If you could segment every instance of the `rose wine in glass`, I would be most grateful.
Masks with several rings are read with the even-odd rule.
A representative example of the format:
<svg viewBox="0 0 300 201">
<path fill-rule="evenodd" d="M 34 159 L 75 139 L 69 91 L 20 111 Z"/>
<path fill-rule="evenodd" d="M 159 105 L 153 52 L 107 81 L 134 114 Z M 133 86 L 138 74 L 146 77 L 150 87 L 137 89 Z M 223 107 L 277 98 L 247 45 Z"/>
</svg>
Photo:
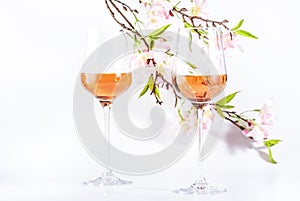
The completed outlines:
<svg viewBox="0 0 300 201">
<path fill-rule="evenodd" d="M 204 164 L 203 162 L 204 158 L 203 149 L 204 141 L 202 127 L 204 107 L 209 104 L 211 100 L 221 93 L 225 88 L 227 81 L 227 75 L 223 50 L 222 45 L 222 36 L 219 30 L 216 29 L 209 32 L 209 43 L 204 45 L 203 50 L 197 52 L 196 55 L 192 55 L 192 59 L 194 57 L 202 59 L 201 65 L 198 63 L 197 69 L 188 62 L 184 62 L 190 65 L 183 65 L 184 63 L 177 62 L 181 65 L 175 65 L 175 73 L 172 77 L 172 81 L 174 86 L 179 93 L 189 100 L 197 111 L 198 128 L 196 133 L 198 138 L 198 156 L 199 174 L 198 179 L 195 180 L 193 184 L 188 187 L 181 188 L 174 190 L 175 193 L 184 194 L 214 194 L 226 192 L 225 188 L 218 187 L 210 185 L 207 181 L 204 172 Z M 190 40 L 186 39 L 187 43 L 190 43 Z M 181 44 L 179 48 L 185 46 Z M 191 31 L 195 32 L 196 28 Z M 196 34 L 195 38 L 199 39 Z"/>
<path fill-rule="evenodd" d="M 226 85 L 227 79 L 227 75 L 225 74 L 221 74 L 223 75 L 215 75 L 217 76 L 209 75 L 185 75 L 173 76 L 173 83 L 177 91 L 178 91 L 186 98 L 190 101 L 191 101 L 194 106 L 197 106 L 198 103 L 208 102 L 215 97 L 221 92 L 223 91 Z"/>
<path fill-rule="evenodd" d="M 109 143 L 110 133 L 110 112 L 113 101 L 115 99 L 127 90 L 130 86 L 132 81 L 132 77 L 131 73 L 125 72 L 127 73 L 81 73 L 81 82 L 84 88 L 88 91 L 98 99 L 104 111 L 105 130 L 105 134 L 108 143 L 107 147 L 108 161 L 109 163 L 110 154 L 109 147 L 110 147 Z M 106 168 L 101 177 L 96 178 L 86 182 L 83 184 L 106 185 L 123 185 L 130 184 L 131 181 L 124 180 L 119 178 L 114 175 L 111 169 Z"/>
<path fill-rule="evenodd" d="M 112 73 L 106 73 L 108 74 L 102 73 L 97 74 L 89 73 L 91 74 L 86 73 L 82 73 L 81 76 L 82 85 L 83 85 L 85 89 L 92 93 L 100 102 L 103 107 L 107 105 L 110 105 L 114 99 L 120 95 L 130 87 L 132 79 L 131 73 L 118 73 L 120 74 Z"/>
</svg>

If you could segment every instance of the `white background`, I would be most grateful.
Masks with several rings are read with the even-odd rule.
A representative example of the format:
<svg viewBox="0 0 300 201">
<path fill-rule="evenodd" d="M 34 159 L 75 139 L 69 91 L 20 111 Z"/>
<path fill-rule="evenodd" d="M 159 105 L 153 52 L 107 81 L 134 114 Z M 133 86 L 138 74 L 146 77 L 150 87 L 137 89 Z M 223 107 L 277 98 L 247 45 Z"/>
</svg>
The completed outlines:
<svg viewBox="0 0 300 201">
<path fill-rule="evenodd" d="M 103 31 L 103 42 L 117 34 L 118 26 L 113 22 L 106 9 L 102 0 L 0 0 L 0 140 L 0 200 L 164 200 L 280 200 L 284 199 L 297 200 L 299 183 L 298 143 L 300 139 L 298 130 L 299 98 L 298 86 L 299 32 L 298 24 L 299 16 L 299 3 L 295 0 L 280 1 L 276 0 L 267 0 L 263 1 L 211 0 L 211 9 L 221 19 L 226 18 L 232 22 L 232 26 L 242 18 L 246 18 L 244 28 L 259 36 L 259 40 L 243 40 L 244 53 L 235 57 L 229 64 L 229 82 L 226 92 L 241 91 L 235 102 L 239 110 L 261 107 L 267 98 L 274 97 L 274 108 L 277 114 L 276 124 L 273 130 L 274 137 L 284 140 L 273 149 L 275 159 L 280 162 L 276 165 L 269 164 L 261 158 L 257 150 L 252 149 L 247 139 L 243 138 L 237 130 L 228 125 L 219 144 L 212 155 L 207 160 L 207 176 L 215 183 L 228 187 L 227 194 L 213 196 L 179 196 L 169 193 L 171 189 L 188 184 L 193 180 L 197 170 L 191 153 L 173 167 L 157 174 L 139 177 L 125 175 L 124 177 L 134 181 L 133 186 L 108 189 L 97 187 L 83 187 L 80 182 L 99 175 L 102 169 L 84 150 L 78 139 L 73 121 L 72 106 L 72 99 L 75 80 L 80 70 L 83 59 L 84 35 L 88 27 L 98 25 Z"/>
</svg>

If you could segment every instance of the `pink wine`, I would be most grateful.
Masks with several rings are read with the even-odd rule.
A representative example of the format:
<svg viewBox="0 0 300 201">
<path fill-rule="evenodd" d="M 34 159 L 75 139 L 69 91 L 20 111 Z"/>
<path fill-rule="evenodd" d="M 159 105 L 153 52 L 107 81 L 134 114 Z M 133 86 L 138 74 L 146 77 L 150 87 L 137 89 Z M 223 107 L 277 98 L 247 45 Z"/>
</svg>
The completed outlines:
<svg viewBox="0 0 300 201">
<path fill-rule="evenodd" d="M 117 73 L 103 74 L 90 74 L 82 73 L 81 76 L 81 81 L 83 86 L 89 91 L 97 98 L 99 99 L 101 103 L 111 104 L 112 100 L 119 96 L 124 92 L 130 87 L 132 81 L 132 77 L 131 73 L 123 73 L 115 74 Z M 101 104 L 104 106 L 106 105 Z"/>
<path fill-rule="evenodd" d="M 175 87 L 184 97 L 188 99 L 195 105 L 199 103 L 207 102 L 209 101 L 216 96 L 221 92 L 222 92 L 225 87 L 227 80 L 227 76 L 226 74 L 223 74 L 219 75 L 185 75 L 173 76 L 173 83 Z"/>
</svg>

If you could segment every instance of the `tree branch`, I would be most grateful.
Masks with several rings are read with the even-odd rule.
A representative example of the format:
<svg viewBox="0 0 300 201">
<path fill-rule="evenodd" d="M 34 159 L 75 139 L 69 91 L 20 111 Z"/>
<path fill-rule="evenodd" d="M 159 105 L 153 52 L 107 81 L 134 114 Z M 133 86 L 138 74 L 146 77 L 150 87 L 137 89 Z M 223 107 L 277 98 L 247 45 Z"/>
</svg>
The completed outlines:
<svg viewBox="0 0 300 201">
<path fill-rule="evenodd" d="M 225 29 L 230 30 L 225 24 L 228 23 L 228 20 L 218 21 L 214 20 L 206 19 L 200 16 L 192 16 L 185 13 L 185 9 L 178 9 L 175 7 L 173 7 L 172 11 L 177 13 L 181 15 L 183 19 L 183 22 L 187 22 L 186 18 L 188 18 L 195 29 L 201 27 L 201 24 L 198 25 L 198 27 L 195 23 L 195 19 L 201 20 L 201 21 L 205 22 L 206 27 L 209 27 L 209 23 L 210 24 L 213 26 L 219 25 L 224 27 Z"/>
<path fill-rule="evenodd" d="M 157 78 L 160 78 L 162 82 L 163 83 L 158 83 L 158 87 L 159 85 L 160 84 L 161 84 L 161 88 L 163 88 L 165 85 L 165 87 L 168 91 L 171 87 L 173 93 L 175 97 L 175 102 L 174 107 L 176 107 L 178 102 L 178 99 L 182 99 L 181 98 L 177 93 L 174 87 L 174 85 L 167 80 L 166 80 L 162 74 L 157 71 L 156 70 L 156 74 L 155 81 L 157 81 Z"/>
<path fill-rule="evenodd" d="M 114 20 L 124 29 L 132 33 L 136 36 L 141 40 L 142 40 L 148 50 L 151 48 L 143 35 L 137 31 L 133 25 L 124 14 L 118 7 L 114 2 L 118 3 L 127 9 L 135 16 L 135 15 L 138 11 L 132 8 L 126 4 L 118 0 L 105 0 L 105 2 L 106 6 Z M 121 17 L 125 20 L 126 24 L 121 22 L 122 21 L 118 20 L 113 11 L 113 10 L 109 4 L 109 3 L 111 4 L 116 11 L 116 12 L 120 14 Z"/>
</svg>

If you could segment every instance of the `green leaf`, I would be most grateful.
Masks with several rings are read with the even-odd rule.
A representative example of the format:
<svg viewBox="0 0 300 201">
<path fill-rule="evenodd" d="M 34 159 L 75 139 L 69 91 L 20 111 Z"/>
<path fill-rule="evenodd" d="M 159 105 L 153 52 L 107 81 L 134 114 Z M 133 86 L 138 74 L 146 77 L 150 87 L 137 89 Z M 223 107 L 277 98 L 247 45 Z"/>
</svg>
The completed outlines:
<svg viewBox="0 0 300 201">
<path fill-rule="evenodd" d="M 176 3 L 174 7 L 174 8 L 178 8 L 176 7 L 182 2 L 180 1 Z"/>
<path fill-rule="evenodd" d="M 241 20 L 240 20 L 238 24 L 231 29 L 233 31 L 238 30 L 242 25 L 244 21 L 244 19 L 243 19 Z"/>
<path fill-rule="evenodd" d="M 179 108 L 177 111 L 179 117 L 181 121 L 184 121 L 184 119 L 181 113 L 181 110 Z"/>
<path fill-rule="evenodd" d="M 164 26 L 163 27 L 159 28 L 152 32 L 147 36 L 151 37 L 156 37 L 160 36 L 163 32 L 171 26 L 171 24 L 168 24 Z"/>
<path fill-rule="evenodd" d="M 157 36 L 149 36 L 150 41 L 152 39 L 153 40 L 157 40 L 163 37 Z"/>
<path fill-rule="evenodd" d="M 191 63 L 192 62 L 186 61 L 185 60 L 186 64 L 188 64 L 191 68 L 196 69 L 197 69 L 197 66 L 196 65 Z"/>
<path fill-rule="evenodd" d="M 233 33 L 235 33 L 242 36 L 249 37 L 249 38 L 258 39 L 258 37 L 252 34 L 247 31 L 243 30 L 237 30 Z"/>
<path fill-rule="evenodd" d="M 226 109 L 231 109 L 235 107 L 236 106 L 230 105 L 222 105 L 216 104 L 218 107 Z"/>
<path fill-rule="evenodd" d="M 274 159 L 272 154 L 271 147 L 275 145 L 281 141 L 282 140 L 275 139 L 270 140 L 264 141 L 264 145 L 268 147 L 268 151 L 269 159 L 271 163 L 275 164 L 277 163 Z"/>
<path fill-rule="evenodd" d="M 202 36 L 205 35 L 209 34 L 208 33 L 206 30 L 202 29 L 197 29 L 196 32 L 200 33 Z"/>
<path fill-rule="evenodd" d="M 190 24 L 186 22 L 184 22 L 184 27 L 187 28 L 192 28 L 194 27 Z"/>
<path fill-rule="evenodd" d="M 216 109 L 217 112 L 222 118 L 226 118 L 225 117 L 220 107 L 217 106 Z"/>
<path fill-rule="evenodd" d="M 152 75 L 150 75 L 147 83 L 140 94 L 138 98 L 142 97 L 148 90 L 149 89 L 152 91 L 153 90 L 154 82 Z"/>
<path fill-rule="evenodd" d="M 207 47 L 209 44 L 208 40 L 206 40 L 203 36 L 203 42 Z"/>
<path fill-rule="evenodd" d="M 274 160 L 271 149 L 272 148 L 268 147 L 268 151 L 269 159 L 272 164 L 276 164 L 278 163 Z"/>
<path fill-rule="evenodd" d="M 150 40 L 150 42 L 149 46 L 150 50 L 152 50 L 155 44 L 154 40 Z"/>
<path fill-rule="evenodd" d="M 191 53 L 192 51 L 192 34 L 190 30 L 189 32 L 189 49 Z"/>
<path fill-rule="evenodd" d="M 146 95 L 144 94 L 148 91 L 149 87 L 148 82 L 141 92 L 138 98 L 142 97 L 144 95 Z"/>
<path fill-rule="evenodd" d="M 271 140 L 264 141 L 264 145 L 268 147 L 271 147 L 275 145 L 280 142 L 282 141 L 277 139 L 273 139 Z"/>
<path fill-rule="evenodd" d="M 154 92 L 159 99 L 161 100 L 159 89 L 158 87 L 155 87 Z"/>
<path fill-rule="evenodd" d="M 228 103 L 235 97 L 237 93 L 239 93 L 239 91 L 237 92 L 235 92 L 219 100 L 216 104 L 219 105 L 226 105 Z"/>
<path fill-rule="evenodd" d="M 171 57 L 175 56 L 173 55 L 175 54 L 171 53 L 169 50 L 164 53 Z"/>
<path fill-rule="evenodd" d="M 150 89 L 153 90 L 154 84 L 154 80 L 152 76 L 152 74 L 149 78 L 148 83 Z"/>
</svg>

